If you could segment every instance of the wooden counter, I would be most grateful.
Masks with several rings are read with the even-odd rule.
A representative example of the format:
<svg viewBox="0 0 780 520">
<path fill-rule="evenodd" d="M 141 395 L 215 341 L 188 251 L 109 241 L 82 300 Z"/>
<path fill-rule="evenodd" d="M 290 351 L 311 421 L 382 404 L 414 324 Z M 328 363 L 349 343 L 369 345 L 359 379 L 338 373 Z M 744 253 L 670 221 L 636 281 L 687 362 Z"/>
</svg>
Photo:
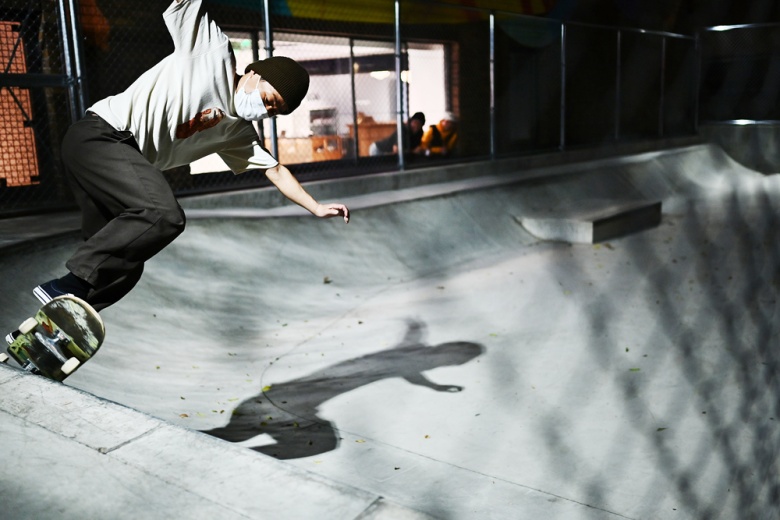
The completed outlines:
<svg viewBox="0 0 780 520">
<path fill-rule="evenodd" d="M 330 160 L 339 160 L 343 158 L 343 154 L 342 137 L 334 135 L 332 136 L 314 136 L 306 138 L 278 138 L 279 155 L 278 159 L 280 163 L 285 164 L 307 163 L 312 162 Z M 266 148 L 270 150 L 271 144 L 270 140 L 266 139 L 265 144 Z"/>
<path fill-rule="evenodd" d="M 397 126 L 396 122 L 367 122 L 358 124 L 359 156 L 364 157 L 369 156 L 369 148 L 373 142 L 386 138 L 395 132 Z M 350 137 L 354 138 L 354 125 L 348 124 Z"/>
</svg>

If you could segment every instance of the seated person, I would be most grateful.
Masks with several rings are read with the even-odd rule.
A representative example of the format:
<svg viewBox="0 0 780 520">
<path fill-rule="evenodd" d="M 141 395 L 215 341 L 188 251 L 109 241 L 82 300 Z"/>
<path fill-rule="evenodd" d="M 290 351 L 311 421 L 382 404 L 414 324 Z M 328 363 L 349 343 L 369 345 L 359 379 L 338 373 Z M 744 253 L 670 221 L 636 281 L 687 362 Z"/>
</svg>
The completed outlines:
<svg viewBox="0 0 780 520">
<path fill-rule="evenodd" d="M 457 116 L 451 112 L 446 112 L 438 124 L 430 126 L 423 136 L 420 145 L 426 156 L 444 156 L 451 155 L 455 153 L 458 136 L 457 131 Z"/>
<path fill-rule="evenodd" d="M 423 151 L 420 147 L 420 143 L 423 135 L 423 126 L 425 123 L 425 116 L 422 112 L 418 112 L 411 116 L 404 128 L 405 136 L 404 144 L 406 153 L 419 154 Z M 370 156 L 393 154 L 398 154 L 397 137 L 397 130 L 384 139 L 372 143 L 369 149 Z"/>
</svg>

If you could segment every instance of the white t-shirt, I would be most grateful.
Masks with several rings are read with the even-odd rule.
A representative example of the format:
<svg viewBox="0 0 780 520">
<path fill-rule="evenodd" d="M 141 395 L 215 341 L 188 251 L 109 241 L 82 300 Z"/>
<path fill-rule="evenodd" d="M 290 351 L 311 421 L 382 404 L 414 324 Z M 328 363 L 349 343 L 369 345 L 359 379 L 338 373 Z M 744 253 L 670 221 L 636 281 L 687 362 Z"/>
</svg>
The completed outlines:
<svg viewBox="0 0 780 520">
<path fill-rule="evenodd" d="M 253 168 L 265 169 L 278 165 L 276 159 L 261 146 L 254 125 L 236 115 L 233 102 L 235 64 L 229 39 L 201 7 L 201 0 L 183 0 L 178 4 L 175 0 L 162 15 L 174 43 L 175 51 L 142 75 L 126 91 L 98 102 L 88 109 L 97 114 L 117 130 L 132 132 L 144 156 L 160 170 L 188 164 L 212 153 L 218 153 L 232 171 L 237 174 Z"/>
</svg>

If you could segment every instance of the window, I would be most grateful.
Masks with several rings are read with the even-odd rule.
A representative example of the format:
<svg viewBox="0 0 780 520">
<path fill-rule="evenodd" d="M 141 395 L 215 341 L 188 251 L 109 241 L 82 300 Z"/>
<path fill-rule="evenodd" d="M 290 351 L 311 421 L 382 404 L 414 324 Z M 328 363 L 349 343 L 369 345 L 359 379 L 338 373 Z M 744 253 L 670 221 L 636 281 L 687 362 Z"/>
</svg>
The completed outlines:
<svg viewBox="0 0 780 520">
<path fill-rule="evenodd" d="M 372 142 L 392 134 L 396 129 L 397 102 L 394 43 L 385 41 L 356 40 L 346 37 L 274 33 L 274 55 L 290 57 L 302 63 L 310 73 L 311 80 L 309 92 L 300 107 L 290 115 L 276 117 L 278 158 L 282 165 L 368 157 L 368 148 Z M 404 48 L 408 63 L 402 74 L 406 118 L 418 111 L 424 112 L 430 123 L 436 122 L 446 109 L 445 80 L 445 49 L 443 44 L 408 43 Z M 247 65 L 255 60 L 254 49 L 258 49 L 259 59 L 266 58 L 263 33 L 229 32 L 237 62 L 237 70 L 241 75 Z M 226 171 L 228 167 L 214 154 L 192 164 L 191 173 Z M 271 149 L 272 122 L 264 119 L 260 129 L 267 148 Z"/>
</svg>

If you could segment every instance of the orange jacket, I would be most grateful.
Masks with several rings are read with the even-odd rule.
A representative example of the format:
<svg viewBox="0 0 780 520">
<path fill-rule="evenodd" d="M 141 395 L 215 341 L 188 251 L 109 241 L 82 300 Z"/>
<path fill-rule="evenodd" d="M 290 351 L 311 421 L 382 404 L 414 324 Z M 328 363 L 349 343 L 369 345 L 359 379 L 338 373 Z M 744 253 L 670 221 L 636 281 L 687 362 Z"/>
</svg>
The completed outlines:
<svg viewBox="0 0 780 520">
<path fill-rule="evenodd" d="M 440 123 L 429 127 L 423 136 L 420 143 L 421 147 L 430 152 L 431 155 L 445 155 L 450 154 L 454 151 L 457 141 L 458 136 L 456 127 L 454 125 L 448 133 L 442 129 Z"/>
</svg>

